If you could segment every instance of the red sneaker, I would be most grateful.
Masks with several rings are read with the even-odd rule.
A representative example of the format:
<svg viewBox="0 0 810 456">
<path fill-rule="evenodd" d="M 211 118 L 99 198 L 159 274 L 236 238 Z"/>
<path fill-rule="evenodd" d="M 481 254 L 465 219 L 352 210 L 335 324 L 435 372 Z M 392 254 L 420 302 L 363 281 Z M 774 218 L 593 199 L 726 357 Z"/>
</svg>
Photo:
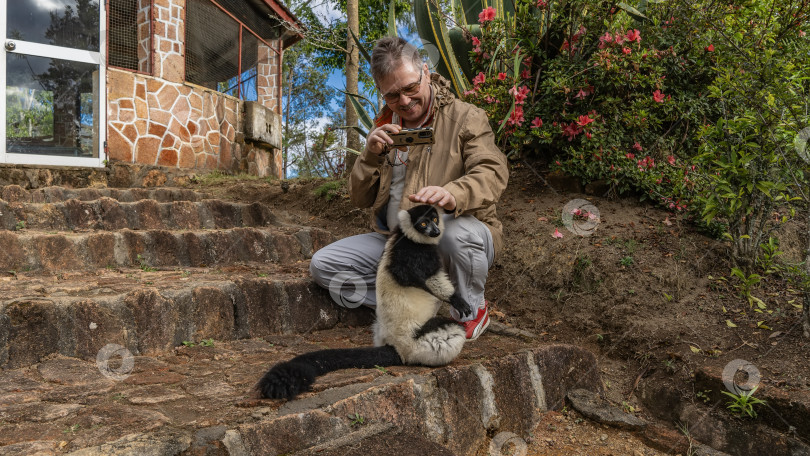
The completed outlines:
<svg viewBox="0 0 810 456">
<path fill-rule="evenodd" d="M 484 307 L 479 307 L 476 317 L 472 320 L 460 323 L 465 328 L 467 340 L 476 340 L 479 336 L 485 332 L 489 324 L 488 303 L 485 299 L 485 303 Z"/>
</svg>

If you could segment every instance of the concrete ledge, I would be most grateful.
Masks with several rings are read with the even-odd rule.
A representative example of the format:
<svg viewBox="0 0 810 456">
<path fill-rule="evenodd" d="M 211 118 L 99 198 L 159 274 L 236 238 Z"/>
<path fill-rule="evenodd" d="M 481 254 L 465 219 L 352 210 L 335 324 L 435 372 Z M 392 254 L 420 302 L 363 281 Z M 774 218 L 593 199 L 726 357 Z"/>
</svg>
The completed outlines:
<svg viewBox="0 0 810 456">
<path fill-rule="evenodd" d="M 446 448 L 450 454 L 475 454 L 488 443 L 488 435 L 506 431 L 528 438 L 548 404 L 538 404 L 537 398 L 544 396 L 546 390 L 552 389 L 567 395 L 567 384 L 596 391 L 601 389 L 595 357 L 583 349 L 567 345 L 551 345 L 471 365 L 440 368 L 404 381 L 372 387 L 358 394 L 338 401 L 324 409 L 285 416 L 273 420 L 237 427 L 250 455 L 267 454 L 270 449 L 292 453 L 305 450 L 322 435 L 344 435 L 352 422 L 352 417 L 362 417 L 364 423 L 392 425 L 394 435 L 415 435 Z M 555 360 L 541 371 L 543 382 L 534 385 L 529 378 L 530 362 Z M 308 420 L 317 421 L 320 425 L 311 429 L 301 424 Z M 315 454 L 310 449 L 300 454 Z"/>
<path fill-rule="evenodd" d="M 92 201 L 81 201 L 73 199 L 56 203 L 8 203 L 0 200 L 0 229 L 12 230 L 29 229 L 65 231 L 76 230 L 118 230 L 127 228 L 140 230 L 157 229 L 209 229 L 279 225 L 277 218 L 266 206 L 259 203 L 246 204 L 225 202 L 218 200 L 205 200 L 200 202 L 180 201 L 161 203 L 153 200 L 145 199 L 130 203 L 102 197 Z"/>
<path fill-rule="evenodd" d="M 262 337 L 275 334 L 297 334 L 331 328 L 341 322 L 352 325 L 369 325 L 374 315 L 370 309 L 342 309 L 333 304 L 328 293 L 307 279 L 242 278 L 231 281 L 200 281 L 180 287 L 168 288 L 144 287 L 140 285 L 125 293 L 105 296 L 76 298 L 55 296 L 48 298 L 22 298 L 0 303 L 0 368 L 15 368 L 31 365 L 54 353 L 93 361 L 100 349 L 110 343 L 122 345 L 135 354 L 161 354 L 181 345 L 183 341 L 210 338 L 221 340 Z"/>
<path fill-rule="evenodd" d="M 179 188 L 135 188 L 127 189 L 105 188 L 78 188 L 74 189 L 56 186 L 28 190 L 18 185 L 7 185 L 0 188 L 0 199 L 10 203 L 53 203 L 62 202 L 72 199 L 83 201 L 92 201 L 104 197 L 114 199 L 123 202 L 134 202 L 147 199 L 159 202 L 168 202 L 183 201 L 198 202 L 209 198 L 209 195 L 191 190 Z"/>
<path fill-rule="evenodd" d="M 19 234 L 0 230 L 0 271 L 59 271 L 92 270 L 114 267 L 122 268 L 135 267 L 197 267 L 227 265 L 237 263 L 266 263 L 289 265 L 310 259 L 313 253 L 333 240 L 331 234 L 316 228 L 249 228 L 228 229 L 219 231 L 180 231 L 156 230 L 134 231 L 126 229 L 115 232 L 98 232 L 86 234 L 49 234 L 25 231 Z"/>
</svg>

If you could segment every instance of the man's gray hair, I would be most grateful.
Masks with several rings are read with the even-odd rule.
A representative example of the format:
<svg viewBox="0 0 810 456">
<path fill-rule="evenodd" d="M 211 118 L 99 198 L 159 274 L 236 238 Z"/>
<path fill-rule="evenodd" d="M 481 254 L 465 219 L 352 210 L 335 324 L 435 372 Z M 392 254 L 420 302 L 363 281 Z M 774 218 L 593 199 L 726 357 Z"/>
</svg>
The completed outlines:
<svg viewBox="0 0 810 456">
<path fill-rule="evenodd" d="M 423 60 L 417 48 L 403 39 L 398 37 L 392 37 L 388 36 L 378 40 L 376 45 L 372 52 L 370 70 L 375 81 L 378 81 L 394 72 L 400 66 L 401 62 L 410 62 L 414 69 L 421 70 L 423 62 Z"/>
</svg>

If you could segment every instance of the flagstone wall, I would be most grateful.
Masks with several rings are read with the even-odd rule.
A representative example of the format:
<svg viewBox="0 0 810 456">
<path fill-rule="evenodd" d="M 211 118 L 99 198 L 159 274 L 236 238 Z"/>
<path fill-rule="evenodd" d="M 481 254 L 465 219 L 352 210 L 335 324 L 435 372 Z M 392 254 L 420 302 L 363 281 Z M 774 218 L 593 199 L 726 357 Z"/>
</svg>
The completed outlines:
<svg viewBox="0 0 810 456">
<path fill-rule="evenodd" d="M 184 36 L 184 14 L 185 0 L 154 0 L 154 39 L 153 71 L 151 76 L 109 67 L 107 74 L 108 119 L 107 130 L 109 159 L 125 162 L 169 167 L 248 172 L 262 176 L 272 175 L 280 177 L 280 151 L 269 147 L 257 148 L 255 144 L 245 144 L 242 123 L 243 102 L 235 98 L 185 81 Z M 276 54 L 266 46 L 260 46 L 260 62 L 259 103 L 275 111 L 279 93 L 276 76 L 279 60 Z"/>
</svg>

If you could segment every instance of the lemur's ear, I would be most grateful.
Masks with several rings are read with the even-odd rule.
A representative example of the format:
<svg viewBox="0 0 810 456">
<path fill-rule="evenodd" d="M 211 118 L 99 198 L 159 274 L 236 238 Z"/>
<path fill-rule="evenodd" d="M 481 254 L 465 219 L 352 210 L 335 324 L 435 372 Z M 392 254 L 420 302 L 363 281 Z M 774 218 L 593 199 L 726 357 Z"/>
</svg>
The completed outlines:
<svg viewBox="0 0 810 456">
<path fill-rule="evenodd" d="M 408 226 L 412 226 L 413 222 L 412 224 L 410 213 L 406 210 L 400 210 L 398 214 L 399 226 L 402 227 Z"/>
</svg>

